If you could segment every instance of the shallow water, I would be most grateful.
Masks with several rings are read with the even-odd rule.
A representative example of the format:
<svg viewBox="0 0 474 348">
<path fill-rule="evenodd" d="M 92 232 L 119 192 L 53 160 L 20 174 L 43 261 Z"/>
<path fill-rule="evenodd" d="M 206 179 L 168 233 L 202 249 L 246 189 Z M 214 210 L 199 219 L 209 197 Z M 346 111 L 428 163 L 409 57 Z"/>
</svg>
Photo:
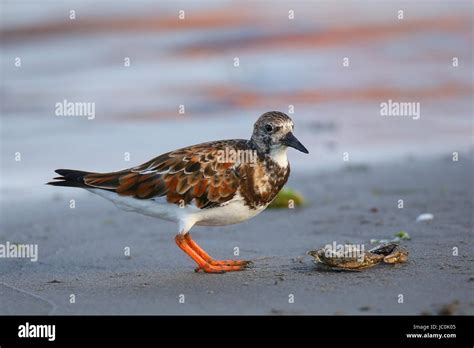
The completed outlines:
<svg viewBox="0 0 474 348">
<path fill-rule="evenodd" d="M 455 151 L 461 152 L 472 147 L 472 1 L 440 3 L 431 0 L 418 3 L 396 2 L 299 2 L 279 1 L 270 7 L 263 2 L 167 2 L 163 1 L 111 2 L 48 1 L 40 6 L 28 1 L 3 1 L 2 6 L 2 142 L 2 189 L 45 182 L 57 166 L 104 171 L 135 165 L 165 151 L 194 143 L 221 138 L 248 138 L 257 115 L 269 110 L 288 111 L 293 104 L 297 135 L 310 151 L 310 156 L 291 152 L 292 168 L 314 169 L 343 164 L 343 152 L 349 152 L 350 161 L 363 162 L 414 155 L 421 156 L 441 153 L 449 156 Z M 389 100 L 420 103 L 420 118 L 380 116 L 380 104 Z M 95 118 L 55 116 L 55 104 L 62 101 L 95 103 Z M 13 161 L 15 152 L 21 152 L 22 162 Z M 76 10 L 76 20 L 68 19 L 70 9 Z M 399 8 L 404 10 L 404 20 L 396 19 Z M 125 151 L 132 154 L 130 162 L 123 161 Z M 459 57 L 459 66 L 453 68 L 452 57 Z M 343 57 L 349 57 L 349 67 L 342 67 Z M 295 10 L 295 19 L 288 19 L 288 10 Z M 21 58 L 21 67 L 14 66 L 16 56 Z M 123 66 L 125 57 L 130 57 L 130 67 Z M 179 20 L 178 14 L 184 8 L 185 20 Z M 179 105 L 185 105 L 185 114 L 179 114 Z M 239 67 L 234 66 L 234 57 L 239 57 Z M 27 180 L 34 172 L 35 180 Z"/>
</svg>

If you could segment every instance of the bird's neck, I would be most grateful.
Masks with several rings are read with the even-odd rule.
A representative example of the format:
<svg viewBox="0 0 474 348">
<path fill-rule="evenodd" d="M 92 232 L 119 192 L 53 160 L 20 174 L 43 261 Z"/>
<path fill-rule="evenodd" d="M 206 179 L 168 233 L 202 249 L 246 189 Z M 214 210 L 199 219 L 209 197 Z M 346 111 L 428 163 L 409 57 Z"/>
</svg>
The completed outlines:
<svg viewBox="0 0 474 348">
<path fill-rule="evenodd" d="M 282 145 L 277 147 L 273 147 L 258 143 L 251 139 L 248 143 L 251 148 L 257 151 L 257 153 L 260 159 L 263 160 L 266 158 L 269 159 L 280 167 L 285 169 L 288 165 L 287 152 L 287 146 Z"/>
<path fill-rule="evenodd" d="M 270 150 L 268 155 L 272 161 L 282 168 L 286 168 L 288 166 L 287 151 L 287 147 L 285 146 L 279 146 L 279 147 L 271 149 Z"/>
</svg>

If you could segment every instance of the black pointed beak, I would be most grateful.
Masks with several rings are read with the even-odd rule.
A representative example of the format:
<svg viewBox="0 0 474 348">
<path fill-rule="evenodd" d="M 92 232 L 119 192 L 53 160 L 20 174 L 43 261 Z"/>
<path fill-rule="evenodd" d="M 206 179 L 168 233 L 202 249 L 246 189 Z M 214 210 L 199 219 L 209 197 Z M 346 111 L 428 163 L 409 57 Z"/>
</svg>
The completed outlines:
<svg viewBox="0 0 474 348">
<path fill-rule="evenodd" d="M 296 149 L 304 153 L 308 154 L 309 152 L 301 142 L 294 136 L 292 132 L 289 132 L 283 139 L 283 144 L 289 147 L 295 148 Z"/>
</svg>

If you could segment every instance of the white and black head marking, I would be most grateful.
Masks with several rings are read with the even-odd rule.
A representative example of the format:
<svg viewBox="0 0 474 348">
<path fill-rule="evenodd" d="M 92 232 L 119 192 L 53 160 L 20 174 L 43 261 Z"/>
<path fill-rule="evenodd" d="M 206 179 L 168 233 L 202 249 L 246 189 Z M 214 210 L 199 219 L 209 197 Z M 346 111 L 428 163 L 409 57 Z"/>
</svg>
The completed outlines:
<svg viewBox="0 0 474 348">
<path fill-rule="evenodd" d="M 264 154 L 268 154 L 288 147 L 292 147 L 304 153 L 309 153 L 307 149 L 301 144 L 293 134 L 294 127 L 292 119 L 287 115 L 281 112 L 275 111 L 271 111 L 263 114 L 255 123 L 251 141 L 257 147 L 258 151 Z"/>
</svg>

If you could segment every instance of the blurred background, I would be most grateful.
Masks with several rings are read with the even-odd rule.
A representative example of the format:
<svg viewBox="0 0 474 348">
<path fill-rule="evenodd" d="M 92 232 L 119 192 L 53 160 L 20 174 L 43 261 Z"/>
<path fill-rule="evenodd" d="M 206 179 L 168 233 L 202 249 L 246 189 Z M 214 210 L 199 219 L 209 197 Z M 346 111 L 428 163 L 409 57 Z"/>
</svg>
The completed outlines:
<svg viewBox="0 0 474 348">
<path fill-rule="evenodd" d="M 279 110 L 289 113 L 295 120 L 297 135 L 310 151 L 310 157 L 291 151 L 292 168 L 321 169 L 343 164 L 342 153 L 349 152 L 351 161 L 391 160 L 398 157 L 462 151 L 472 145 L 472 1 L 394 1 L 274 1 L 271 5 L 263 1 L 44 1 L 1 1 L 2 62 L 1 95 L 2 183 L 2 191 L 31 195 L 49 192 L 38 184 L 49 180 L 53 169 L 63 167 L 99 171 L 110 171 L 139 164 L 165 151 L 195 143 L 223 138 L 249 138 L 256 117 L 266 111 Z M 380 116 L 380 103 L 389 101 L 420 102 L 421 118 Z M 55 116 L 55 104 L 62 101 L 95 103 L 95 118 Z M 21 154 L 21 161 L 14 161 L 16 152 Z M 344 58 L 348 58 L 349 66 L 343 66 Z M 453 66 L 453 58 L 457 58 L 459 66 Z"/>
</svg>

